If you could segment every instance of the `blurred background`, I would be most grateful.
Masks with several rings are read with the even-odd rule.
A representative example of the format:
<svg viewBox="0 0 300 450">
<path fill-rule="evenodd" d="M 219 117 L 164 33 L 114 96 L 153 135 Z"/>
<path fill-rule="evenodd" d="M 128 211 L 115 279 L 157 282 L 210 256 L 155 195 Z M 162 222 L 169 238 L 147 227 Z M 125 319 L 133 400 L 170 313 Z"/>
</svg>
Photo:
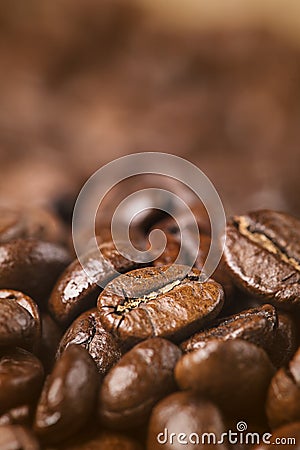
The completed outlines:
<svg viewBox="0 0 300 450">
<path fill-rule="evenodd" d="M 163 151 L 180 155 L 197 164 L 210 178 L 218 190 L 228 214 L 265 207 L 288 211 L 300 215 L 299 193 L 300 189 L 300 6 L 299 0 L 246 1 L 162 0 L 26 0 L 3 0 L 0 4 L 0 203 L 42 204 L 55 208 L 70 208 L 80 188 L 87 177 L 105 163 L 121 155 L 143 151 Z"/>
</svg>

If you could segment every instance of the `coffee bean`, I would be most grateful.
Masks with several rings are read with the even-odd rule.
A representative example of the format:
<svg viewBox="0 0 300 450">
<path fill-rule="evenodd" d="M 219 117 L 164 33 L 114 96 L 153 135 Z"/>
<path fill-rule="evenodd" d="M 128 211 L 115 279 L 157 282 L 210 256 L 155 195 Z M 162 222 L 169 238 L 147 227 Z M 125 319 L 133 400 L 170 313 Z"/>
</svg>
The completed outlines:
<svg viewBox="0 0 300 450">
<path fill-rule="evenodd" d="M 17 346 L 32 350 L 37 344 L 41 330 L 40 319 L 37 306 L 33 300 L 29 297 L 20 292 L 9 290 L 0 290 L 0 346 Z"/>
<path fill-rule="evenodd" d="M 176 381 L 181 389 L 191 389 L 217 403 L 222 410 L 231 416 L 240 414 L 242 418 L 251 417 L 258 417 L 259 413 L 263 408 L 268 386 L 274 372 L 274 368 L 264 350 L 251 343 L 244 340 L 237 339 L 225 341 L 214 340 L 208 341 L 205 347 L 191 352 L 183 356 L 176 365 L 175 372 Z"/>
<path fill-rule="evenodd" d="M 275 428 L 290 422 L 296 421 L 300 421 L 300 350 L 299 348 L 294 357 L 290 362 L 287 368 L 280 368 L 274 376 L 271 382 L 268 393 L 266 405 L 267 416 L 271 427 Z"/>
<path fill-rule="evenodd" d="M 140 444 L 133 439 L 125 435 L 119 433 L 107 431 L 103 431 L 87 439 L 83 439 L 76 437 L 76 442 L 69 444 L 64 445 L 64 450 L 143 450 Z"/>
<path fill-rule="evenodd" d="M 33 404 L 40 392 L 43 380 L 43 368 L 41 363 L 34 355 L 23 349 L 15 348 L 17 349 L 0 349 L 0 413 L 2 414 L 13 408 L 22 405 Z"/>
<path fill-rule="evenodd" d="M 182 353 L 177 346 L 166 340 L 157 338 L 144 341 L 136 346 L 123 356 L 119 362 L 110 371 L 104 380 L 100 390 L 99 411 L 100 421 L 106 426 L 121 430 L 139 426 L 146 422 L 155 403 L 166 395 L 173 391 L 176 387 L 173 373 L 175 365 Z"/>
<path fill-rule="evenodd" d="M 60 274 L 69 263 L 69 255 L 67 251 L 59 245 L 45 242 L 33 239 L 19 239 L 0 245 L 0 289 L 13 289 L 23 292 L 31 297 L 37 302 L 39 306 L 44 308 L 48 296 L 56 280 Z"/>
<path fill-rule="evenodd" d="M 84 313 L 77 318 L 68 329 L 60 342 L 57 354 L 59 358 L 63 352 L 69 345 L 74 344 L 80 345 L 87 349 L 87 350 L 94 360 L 97 366 L 99 373 L 104 376 L 108 371 L 121 357 L 121 351 L 116 341 L 111 334 L 105 331 L 100 321 L 99 313 L 96 308 Z"/>
<path fill-rule="evenodd" d="M 194 269 L 186 274 L 188 268 L 178 265 L 139 269 L 120 276 L 108 284 L 99 297 L 98 304 L 101 321 L 104 327 L 118 338 L 124 347 L 129 347 L 142 340 L 155 336 L 169 338 L 176 341 L 180 341 L 203 326 L 216 317 L 223 305 L 223 291 L 220 285 L 210 279 L 202 284 L 199 280 L 200 272 Z"/>
<path fill-rule="evenodd" d="M 273 346 L 275 335 L 275 331 L 277 327 L 277 315 L 274 307 L 270 305 L 265 305 L 244 311 L 224 319 L 220 319 L 219 323 L 215 327 L 204 330 L 201 332 L 197 333 L 181 344 L 181 349 L 185 352 L 189 352 L 201 348 L 205 348 L 207 342 L 216 339 L 223 341 L 235 339 L 243 339 L 262 347 L 268 352 Z"/>
<path fill-rule="evenodd" d="M 190 450 L 197 448 L 206 449 L 215 448 L 221 450 L 227 449 L 225 443 L 217 443 L 221 438 L 222 433 L 226 431 L 221 414 L 216 406 L 208 401 L 197 397 L 194 393 L 188 392 L 177 392 L 160 401 L 153 409 L 148 430 L 147 450 L 155 450 L 164 449 L 169 450 L 183 448 Z M 210 438 L 208 434 L 202 444 L 202 433 L 211 433 Z M 216 439 L 210 441 L 207 439 Z"/>
<path fill-rule="evenodd" d="M 49 308 L 53 316 L 57 322 L 64 325 L 68 325 L 81 313 L 95 306 L 97 298 L 101 290 L 97 283 L 103 285 L 115 277 L 115 271 L 122 273 L 141 265 L 131 260 L 130 255 L 126 258 L 119 253 L 112 242 L 108 242 L 100 246 L 100 250 L 103 257 L 100 258 L 99 252 L 93 250 L 87 253 L 84 257 L 85 263 L 90 273 L 87 274 L 78 260 L 76 260 L 66 269 L 57 282 L 52 292 L 49 302 Z"/>
<path fill-rule="evenodd" d="M 95 402 L 98 385 L 98 376 L 96 367 L 92 359 L 86 350 L 79 346 L 73 345 L 68 348 L 57 362 L 52 372 L 47 379 L 38 404 L 34 424 L 34 430 L 41 439 L 48 442 L 59 442 L 73 434 L 85 425 L 90 418 L 95 408 Z"/>
<path fill-rule="evenodd" d="M 1 450 L 39 450 L 40 447 L 38 442 L 30 430 L 24 427 L 16 425 L 6 425 L 0 427 L 0 446 Z"/>
<path fill-rule="evenodd" d="M 261 210 L 247 215 L 234 217 L 231 223 L 227 228 L 227 236 L 224 254 L 226 262 L 233 275 L 235 282 L 250 292 L 273 304 L 289 309 L 299 305 L 300 292 L 300 221 L 286 214 L 267 210 Z"/>
<path fill-rule="evenodd" d="M 20 238 L 34 238 L 45 241 L 57 243 L 66 243 L 66 235 L 64 227 L 56 216 L 50 211 L 40 208 L 11 208 L 0 206 L 0 243 L 5 243 Z"/>
</svg>

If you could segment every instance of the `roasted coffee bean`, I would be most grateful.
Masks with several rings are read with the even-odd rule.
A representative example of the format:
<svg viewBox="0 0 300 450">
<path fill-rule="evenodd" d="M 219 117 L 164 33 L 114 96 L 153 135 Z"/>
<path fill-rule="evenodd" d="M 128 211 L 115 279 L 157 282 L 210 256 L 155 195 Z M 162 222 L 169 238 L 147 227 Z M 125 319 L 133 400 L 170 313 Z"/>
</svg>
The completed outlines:
<svg viewBox="0 0 300 450">
<path fill-rule="evenodd" d="M 0 243 L 5 243 L 20 238 L 34 238 L 45 241 L 59 243 L 64 243 L 66 240 L 66 235 L 64 227 L 56 216 L 49 211 L 41 208 L 22 208 L 24 209 L 0 206 Z"/>
<path fill-rule="evenodd" d="M 119 362 L 114 366 L 105 378 L 100 390 L 99 409 L 99 413 L 100 421 L 106 426 L 117 429 L 126 429 L 139 426 L 147 421 L 153 406 L 163 397 L 176 389 L 173 372 L 175 365 L 181 354 L 180 349 L 172 343 L 166 340 L 159 338 L 155 338 L 144 341 L 136 346 L 123 356 Z"/>
<path fill-rule="evenodd" d="M 41 317 L 42 328 L 42 332 L 38 350 L 37 354 L 43 365 L 46 373 L 48 373 L 52 370 L 55 360 L 56 353 L 58 346 L 63 334 L 62 330 L 49 314 L 43 313 Z"/>
<path fill-rule="evenodd" d="M 68 252 L 63 248 L 57 244 L 45 242 L 33 239 L 19 239 L 0 245 L 0 289 L 13 289 L 23 292 L 31 297 L 37 302 L 40 307 L 44 307 L 48 296 L 56 280 L 60 274 L 68 264 L 70 260 Z"/>
<path fill-rule="evenodd" d="M 149 425 L 147 445 L 147 450 L 153 450 L 164 449 L 169 450 L 183 448 L 190 450 L 197 448 L 206 449 L 214 449 L 224 450 L 227 448 L 225 443 L 216 443 L 221 440 L 222 433 L 226 431 L 221 414 L 217 407 L 208 401 L 198 398 L 194 393 L 188 392 L 177 392 L 161 400 L 153 409 Z M 207 435 L 211 432 L 211 436 Z M 206 433 L 206 438 L 203 434 Z"/>
<path fill-rule="evenodd" d="M 94 411 L 96 395 L 98 387 L 98 376 L 96 367 L 91 357 L 85 349 L 76 345 L 68 347 L 57 362 L 52 372 L 47 379 L 38 403 L 34 424 L 34 430 L 41 439 L 48 442 L 59 442 L 73 434 L 81 428 L 85 426 Z"/>
<path fill-rule="evenodd" d="M 140 444 L 133 439 L 127 436 L 114 432 L 107 431 L 103 431 L 96 434 L 89 438 L 84 438 L 84 439 L 76 437 L 76 442 L 64 444 L 64 450 L 143 450 Z"/>
<path fill-rule="evenodd" d="M 278 445 L 282 448 L 287 448 L 295 450 L 300 450 L 300 422 L 293 422 L 295 423 L 290 423 L 281 427 L 277 429 L 272 432 L 271 436 L 268 434 L 265 438 L 269 443 L 262 444 L 256 447 L 255 446 L 255 450 L 270 450 L 274 449 L 274 445 Z"/>
<path fill-rule="evenodd" d="M 39 444 L 37 440 L 29 429 L 18 425 L 5 425 L 0 427 L 0 450 L 39 450 L 40 448 Z"/>
<path fill-rule="evenodd" d="M 99 252 L 92 250 L 85 255 L 85 263 L 91 273 L 88 275 L 83 268 L 80 262 L 76 260 L 66 269 L 57 282 L 52 292 L 49 302 L 49 308 L 56 321 L 64 325 L 69 325 L 75 317 L 96 305 L 97 298 L 101 290 L 97 283 L 98 281 L 102 285 L 111 280 L 115 275 L 115 271 L 122 273 L 133 269 L 141 265 L 131 260 L 130 255 L 126 258 L 119 253 L 111 241 L 100 246 L 100 250 L 103 258 L 100 258 Z"/>
<path fill-rule="evenodd" d="M 197 333 L 181 344 L 181 349 L 185 352 L 189 352 L 206 346 L 207 342 L 216 339 L 223 341 L 235 339 L 243 339 L 253 343 L 263 348 L 268 352 L 273 346 L 275 338 L 275 332 L 277 328 L 277 315 L 274 307 L 270 305 L 264 305 L 259 307 L 243 311 L 230 317 L 220 320 L 217 326 L 204 330 L 201 332 Z"/>
<path fill-rule="evenodd" d="M 264 301 L 289 309 L 299 304 L 300 300 L 300 221 L 286 214 L 267 210 L 262 210 L 243 216 L 235 216 L 227 228 L 227 236 L 224 254 L 226 262 L 233 275 L 235 282 L 250 292 L 260 297 Z"/>
<path fill-rule="evenodd" d="M 87 349 L 97 366 L 99 373 L 104 376 L 108 371 L 121 357 L 121 352 L 119 346 L 113 336 L 104 329 L 100 321 L 98 310 L 95 308 L 80 315 L 72 324 L 63 336 L 58 349 L 57 356 L 60 357 L 62 353 L 69 345 L 74 344 L 80 345 Z"/>
<path fill-rule="evenodd" d="M 0 426 L 5 425 L 21 425 L 30 426 L 33 414 L 33 408 L 28 405 L 23 405 L 13 408 L 5 413 L 1 416 L 0 417 Z"/>
<path fill-rule="evenodd" d="M 299 348 L 294 357 L 290 362 L 288 368 L 280 368 L 273 378 L 270 385 L 267 398 L 266 407 L 267 414 L 270 426 L 273 428 L 283 425 L 287 423 L 300 420 L 300 350 Z"/>
<path fill-rule="evenodd" d="M 186 266 L 167 266 L 139 269 L 120 276 L 108 284 L 99 297 L 98 304 L 101 321 L 104 327 L 118 338 L 124 347 L 129 347 L 142 340 L 152 337 L 164 337 L 172 340 L 179 341 L 190 335 L 216 317 L 223 305 L 223 291 L 220 285 L 212 280 L 201 283 L 199 279 L 200 273 L 196 268 L 189 272 Z"/>
<path fill-rule="evenodd" d="M 213 340 L 206 343 L 205 347 L 191 352 L 183 356 L 176 365 L 175 371 L 176 381 L 181 389 L 191 389 L 195 391 L 218 404 L 222 410 L 231 416 L 241 414 L 241 417 L 256 417 L 263 408 L 269 382 L 274 374 L 274 368 L 264 350 L 253 344 L 244 340 L 237 339 L 225 341 Z"/>
<path fill-rule="evenodd" d="M 31 298 L 20 292 L 11 290 L 0 290 L 0 346 L 17 346 L 32 350 L 37 344 L 41 331 L 39 312 L 36 304 Z"/>
<path fill-rule="evenodd" d="M 43 379 L 43 368 L 41 363 L 34 355 L 23 349 L 15 348 L 17 349 L 0 349 L 0 413 L 2 414 L 7 412 L 13 408 L 23 405 L 30 405 L 34 403 L 41 390 Z"/>
</svg>

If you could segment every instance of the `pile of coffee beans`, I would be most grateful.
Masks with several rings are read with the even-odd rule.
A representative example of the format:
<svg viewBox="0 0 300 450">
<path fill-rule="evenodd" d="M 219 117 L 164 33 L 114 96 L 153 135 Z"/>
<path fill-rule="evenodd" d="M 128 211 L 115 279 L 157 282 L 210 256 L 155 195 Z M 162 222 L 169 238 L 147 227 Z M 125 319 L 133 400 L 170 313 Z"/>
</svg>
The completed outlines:
<svg viewBox="0 0 300 450">
<path fill-rule="evenodd" d="M 210 243 L 209 229 L 200 209 L 193 208 L 202 238 L 197 259 L 191 270 L 184 264 L 174 264 L 180 247 L 180 232 L 170 218 L 156 216 L 156 222 L 145 228 L 145 220 L 140 223 L 138 233 L 147 249 L 147 237 L 153 226 L 162 230 L 167 234 L 167 245 L 162 255 L 150 264 L 132 261 L 128 255 L 120 254 L 114 242 L 102 238 L 109 236 L 108 229 L 99 230 L 99 243 L 103 258 L 91 250 L 86 251 L 85 260 L 93 276 L 88 276 L 74 254 L 69 231 L 58 216 L 38 209 L 21 211 L 1 208 L 0 216 L 0 450 L 137 450 L 213 448 L 224 449 L 271 449 L 274 443 L 300 449 L 300 338 L 298 328 L 300 317 L 300 220 L 280 212 L 263 210 L 231 218 L 227 226 L 227 238 L 223 257 L 213 277 L 202 282 L 200 274 Z M 239 440 L 228 439 L 228 430 L 234 430 Z M 250 439 L 239 439 L 248 432 L 252 434 Z"/>
</svg>

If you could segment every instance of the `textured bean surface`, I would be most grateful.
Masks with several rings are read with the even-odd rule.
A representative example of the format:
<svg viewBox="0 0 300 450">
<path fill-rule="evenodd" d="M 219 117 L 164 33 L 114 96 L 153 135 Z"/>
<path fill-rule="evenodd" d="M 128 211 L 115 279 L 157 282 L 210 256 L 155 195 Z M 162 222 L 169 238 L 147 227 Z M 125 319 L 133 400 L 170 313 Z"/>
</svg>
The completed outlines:
<svg viewBox="0 0 300 450">
<path fill-rule="evenodd" d="M 121 352 L 119 346 L 113 336 L 104 329 L 100 321 L 98 310 L 95 308 L 84 313 L 75 320 L 66 332 L 59 345 L 57 354 L 58 358 L 69 345 L 74 344 L 80 345 L 87 349 L 97 365 L 98 371 L 101 375 L 105 375 L 110 368 L 121 358 Z"/>
<path fill-rule="evenodd" d="M 243 216 L 235 216 L 227 228 L 227 236 L 224 254 L 226 262 L 234 277 L 235 282 L 253 293 L 275 304 L 286 308 L 290 308 L 299 303 L 300 295 L 300 221 L 293 217 L 283 213 L 267 210 L 262 210 Z"/>
<path fill-rule="evenodd" d="M 98 307 L 103 326 L 117 337 L 125 347 L 130 346 L 144 339 L 157 336 L 168 338 L 179 341 L 188 336 L 217 316 L 223 305 L 224 294 L 220 285 L 212 280 L 203 283 L 199 281 L 200 272 L 194 269 L 186 274 L 186 266 L 161 266 L 163 267 L 139 269 L 119 277 L 108 285 L 100 295 L 98 301 Z"/>
</svg>

